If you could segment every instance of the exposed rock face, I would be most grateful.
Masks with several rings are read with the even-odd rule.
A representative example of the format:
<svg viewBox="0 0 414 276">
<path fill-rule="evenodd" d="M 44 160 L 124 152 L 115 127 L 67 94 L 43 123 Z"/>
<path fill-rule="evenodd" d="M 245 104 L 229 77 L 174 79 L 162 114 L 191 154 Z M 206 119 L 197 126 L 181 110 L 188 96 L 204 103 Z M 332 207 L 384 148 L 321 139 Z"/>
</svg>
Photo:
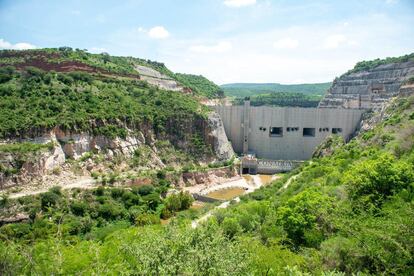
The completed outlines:
<svg viewBox="0 0 414 276">
<path fill-rule="evenodd" d="M 49 132 L 45 133 L 41 136 L 24 140 L 25 142 L 42 143 L 40 144 L 53 143 L 54 147 L 50 150 L 42 150 L 35 153 L 31 153 L 29 157 L 24 157 L 25 161 L 22 165 L 18 174 L 7 177 L 2 173 L 0 173 L 0 189 L 14 186 L 30 182 L 34 178 L 39 177 L 55 169 L 59 168 L 65 163 L 67 159 L 72 159 L 76 160 L 81 158 L 84 154 L 91 151 L 96 152 L 104 152 L 107 159 L 111 159 L 115 155 L 123 155 L 127 157 L 132 155 L 135 149 L 147 142 L 141 132 L 138 132 L 138 135 L 128 136 L 124 139 L 117 138 L 112 139 L 102 136 L 94 136 L 88 133 L 79 133 L 65 132 L 58 128 L 55 128 Z M 3 160 L 3 165 L 7 168 L 15 168 L 19 166 L 16 162 L 16 157 L 11 154 L 4 154 L 0 153 L 0 159 Z M 163 167 L 164 165 L 159 158 L 153 158 L 154 167 Z M 17 142 L 15 141 L 7 141 L 10 142 Z"/>
<path fill-rule="evenodd" d="M 118 137 L 113 139 L 100 135 L 95 136 L 86 132 L 76 132 L 64 131 L 58 127 L 48 132 L 43 133 L 43 135 L 28 139 L 24 139 L 23 141 L 42 144 L 53 143 L 54 147 L 51 149 L 45 149 L 26 156 L 22 164 L 17 164 L 22 162 L 17 160 L 13 153 L 4 153 L 0 152 L 0 159 L 4 167 L 9 169 L 18 168 L 20 172 L 18 174 L 6 175 L 6 173 L 0 171 L 0 189 L 2 189 L 30 182 L 34 178 L 39 177 L 63 166 L 68 158 L 76 160 L 80 159 L 87 152 L 103 153 L 106 160 L 111 160 L 116 156 L 131 157 L 137 149 L 144 146 L 149 147 L 151 150 L 148 168 L 155 169 L 161 169 L 166 166 L 159 155 L 156 145 L 157 138 L 154 132 L 151 128 L 142 127 L 140 130 L 135 130 L 127 129 L 128 136 L 124 139 Z M 192 128 L 198 128 L 203 134 L 205 143 L 211 147 L 214 154 L 213 159 L 221 161 L 230 159 L 234 154 L 233 150 L 224 131 L 223 123 L 217 113 L 210 113 L 208 120 L 201 120 L 182 126 L 174 125 L 181 128 L 177 135 L 169 134 L 163 139 L 168 139 L 177 146 L 184 149 L 189 147 L 188 140 L 181 134 L 190 135 L 194 129 Z M 7 143 L 20 142 L 23 140 L 2 141 Z M 85 170 L 90 171 L 92 168 L 85 167 Z M 174 129 L 173 125 L 170 129 Z"/>
<path fill-rule="evenodd" d="M 361 108 L 374 109 L 381 108 L 382 104 L 392 97 L 398 95 L 401 86 L 409 77 L 414 76 L 414 61 L 409 61 L 402 63 L 392 63 L 378 66 L 372 70 L 346 74 L 335 80 L 324 99 L 320 102 L 319 107 Z"/>
<path fill-rule="evenodd" d="M 234 152 L 232 147 L 227 137 L 225 132 L 223 123 L 218 113 L 214 112 L 209 114 L 209 119 L 208 117 L 209 125 L 211 130 L 211 134 L 213 137 L 213 148 L 218 159 L 222 161 L 223 160 L 228 160 L 234 156 Z"/>
<path fill-rule="evenodd" d="M 2 166 L 6 168 L 17 168 L 21 167 L 19 173 L 17 174 L 8 175 L 0 171 L 0 189 L 4 189 L 6 188 L 15 186 L 21 183 L 22 184 L 30 182 L 34 177 L 37 177 L 47 173 L 47 172 L 59 167 L 64 164 L 66 159 L 61 147 L 57 146 L 50 150 L 41 150 L 37 152 L 28 154 L 22 164 L 18 163 L 23 162 L 12 153 L 0 153 L 0 159 L 2 162 Z"/>
<path fill-rule="evenodd" d="M 184 91 L 184 88 L 174 80 L 171 78 L 151 68 L 144 66 L 138 65 L 134 68 L 139 72 L 141 79 L 146 81 L 150 84 L 158 87 L 163 89 L 175 91 Z"/>
<path fill-rule="evenodd" d="M 179 181 L 178 186 L 192 186 L 200 184 L 210 185 L 209 184 L 222 182 L 234 176 L 238 175 L 237 171 L 235 167 L 229 166 L 231 167 L 213 169 L 203 172 L 191 172 L 183 173 Z"/>
<path fill-rule="evenodd" d="M 391 100 L 386 102 L 374 111 L 364 113 L 360 125 L 359 132 L 363 132 L 368 131 L 372 129 L 381 122 L 387 119 L 392 115 L 391 111 L 397 108 L 395 101 Z M 410 84 L 408 85 L 404 85 L 400 88 L 398 93 L 399 97 L 406 97 L 414 95 L 414 84 Z"/>
</svg>

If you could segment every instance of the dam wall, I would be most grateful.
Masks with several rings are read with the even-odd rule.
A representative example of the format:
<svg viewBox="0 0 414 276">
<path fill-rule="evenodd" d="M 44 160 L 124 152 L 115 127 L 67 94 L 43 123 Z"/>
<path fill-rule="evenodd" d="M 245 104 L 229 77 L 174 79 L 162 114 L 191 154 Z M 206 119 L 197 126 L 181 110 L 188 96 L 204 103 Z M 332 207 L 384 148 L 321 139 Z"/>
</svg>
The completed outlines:
<svg viewBox="0 0 414 276">
<path fill-rule="evenodd" d="M 308 108 L 274 107 L 264 106 L 252 107 L 247 100 L 244 106 L 215 106 L 216 111 L 218 112 L 222 119 L 227 136 L 232 144 L 234 151 L 240 154 L 253 153 L 257 158 L 273 160 L 305 160 L 310 159 L 316 147 L 322 143 L 327 136 L 334 134 L 340 135 L 347 141 L 357 129 L 365 109 L 317 108 Z"/>
</svg>

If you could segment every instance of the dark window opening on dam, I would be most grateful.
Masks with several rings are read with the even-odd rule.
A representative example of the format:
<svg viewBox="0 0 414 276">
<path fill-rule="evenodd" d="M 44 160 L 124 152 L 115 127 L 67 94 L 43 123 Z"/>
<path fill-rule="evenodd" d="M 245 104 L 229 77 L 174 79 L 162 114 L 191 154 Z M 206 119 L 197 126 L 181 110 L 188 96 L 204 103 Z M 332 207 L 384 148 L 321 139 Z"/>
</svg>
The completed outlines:
<svg viewBox="0 0 414 276">
<path fill-rule="evenodd" d="M 342 128 L 332 128 L 332 132 L 333 134 L 337 134 L 342 132 Z"/>
<path fill-rule="evenodd" d="M 286 131 L 287 129 L 287 133 L 288 132 L 298 131 L 299 129 L 299 127 L 287 127 Z"/>
<path fill-rule="evenodd" d="M 303 128 L 303 136 L 306 137 L 314 137 L 315 135 L 315 128 Z"/>
<path fill-rule="evenodd" d="M 329 128 L 319 128 L 319 132 L 328 132 L 329 130 Z"/>
<path fill-rule="evenodd" d="M 283 136 L 283 127 L 270 127 L 270 131 L 269 133 L 271 137 L 279 137 Z"/>
</svg>

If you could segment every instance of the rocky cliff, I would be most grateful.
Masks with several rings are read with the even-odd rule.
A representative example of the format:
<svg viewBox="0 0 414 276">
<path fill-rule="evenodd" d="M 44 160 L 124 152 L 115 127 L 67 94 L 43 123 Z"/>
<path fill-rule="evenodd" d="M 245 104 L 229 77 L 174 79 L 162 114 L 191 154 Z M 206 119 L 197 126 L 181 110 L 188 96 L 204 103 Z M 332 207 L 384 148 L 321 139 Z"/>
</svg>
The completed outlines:
<svg viewBox="0 0 414 276">
<path fill-rule="evenodd" d="M 381 64 L 372 68 L 354 70 L 345 74 L 339 78 L 335 79 L 325 98 L 320 102 L 319 107 L 361 108 L 374 109 L 381 108 L 382 104 L 392 97 L 398 95 L 401 85 L 414 75 L 414 58 L 411 58 L 403 62 L 394 62 Z"/>
<path fill-rule="evenodd" d="M 178 170 L 186 166 L 192 167 L 203 166 L 210 162 L 220 162 L 230 159 L 234 154 L 225 134 L 220 117 L 200 103 L 200 95 L 207 94 L 205 82 L 198 82 L 201 77 L 188 75 L 182 76 L 192 88 L 181 83 L 163 64 L 129 57 L 114 57 L 106 54 L 94 55 L 81 50 L 64 47 L 57 49 L 45 49 L 22 51 L 0 51 L 0 189 L 27 184 L 42 183 L 61 184 L 86 176 L 104 179 L 109 175 L 111 179 L 131 179 L 149 171 L 153 174 L 158 170 Z"/>
<path fill-rule="evenodd" d="M 189 140 L 181 139 L 173 139 L 166 136 L 157 136 L 151 128 L 142 128 L 134 130 L 126 128 L 128 135 L 124 138 L 117 137 L 111 138 L 101 135 L 94 135 L 87 132 L 77 132 L 65 131 L 58 127 L 41 135 L 29 138 L 1 140 L 0 145 L 9 145 L 24 143 L 46 145 L 38 150 L 24 154 L 20 153 L 0 151 L 1 168 L 0 173 L 0 190 L 19 185 L 23 185 L 35 180 L 41 182 L 47 179 L 52 179 L 47 175 L 60 174 L 62 169 L 70 169 L 71 165 L 66 162 L 73 160 L 77 162 L 79 176 L 89 176 L 94 172 L 107 170 L 105 164 L 112 167 L 114 161 L 120 163 L 125 162 L 122 166 L 124 170 L 129 169 L 136 171 L 152 169 L 163 169 L 169 166 L 182 166 L 181 161 L 175 154 L 181 154 L 193 146 Z M 212 112 L 204 124 L 203 121 L 195 123 L 201 125 L 207 152 L 199 157 L 201 162 L 223 161 L 228 160 L 235 154 L 225 134 L 223 124 L 217 113 Z M 138 162 L 127 162 L 133 159 L 145 159 Z M 101 156 L 98 160 L 89 157 L 92 155 Z M 62 181 L 66 180 L 55 176 L 55 181 Z M 208 154 L 209 147 L 213 150 L 212 155 Z M 171 149 L 177 147 L 171 154 Z"/>
</svg>

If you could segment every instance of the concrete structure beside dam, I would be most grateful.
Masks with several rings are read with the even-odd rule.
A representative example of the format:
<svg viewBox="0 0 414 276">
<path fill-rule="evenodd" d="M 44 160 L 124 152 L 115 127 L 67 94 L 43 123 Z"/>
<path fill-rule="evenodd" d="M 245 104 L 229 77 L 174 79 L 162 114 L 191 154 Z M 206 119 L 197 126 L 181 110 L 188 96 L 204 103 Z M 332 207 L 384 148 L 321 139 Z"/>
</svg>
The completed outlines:
<svg viewBox="0 0 414 276">
<path fill-rule="evenodd" d="M 311 158 L 315 148 L 324 141 L 326 137 L 332 134 L 337 134 L 348 140 L 357 129 L 361 120 L 361 116 L 365 110 L 361 109 L 319 108 L 308 108 L 274 107 L 264 106 L 254 107 L 250 106 L 250 101 L 246 100 L 244 106 L 216 106 L 215 108 L 221 117 L 223 122 L 226 134 L 232 145 L 235 152 L 244 155 L 250 154 L 260 159 L 277 160 L 306 160 Z"/>
</svg>

